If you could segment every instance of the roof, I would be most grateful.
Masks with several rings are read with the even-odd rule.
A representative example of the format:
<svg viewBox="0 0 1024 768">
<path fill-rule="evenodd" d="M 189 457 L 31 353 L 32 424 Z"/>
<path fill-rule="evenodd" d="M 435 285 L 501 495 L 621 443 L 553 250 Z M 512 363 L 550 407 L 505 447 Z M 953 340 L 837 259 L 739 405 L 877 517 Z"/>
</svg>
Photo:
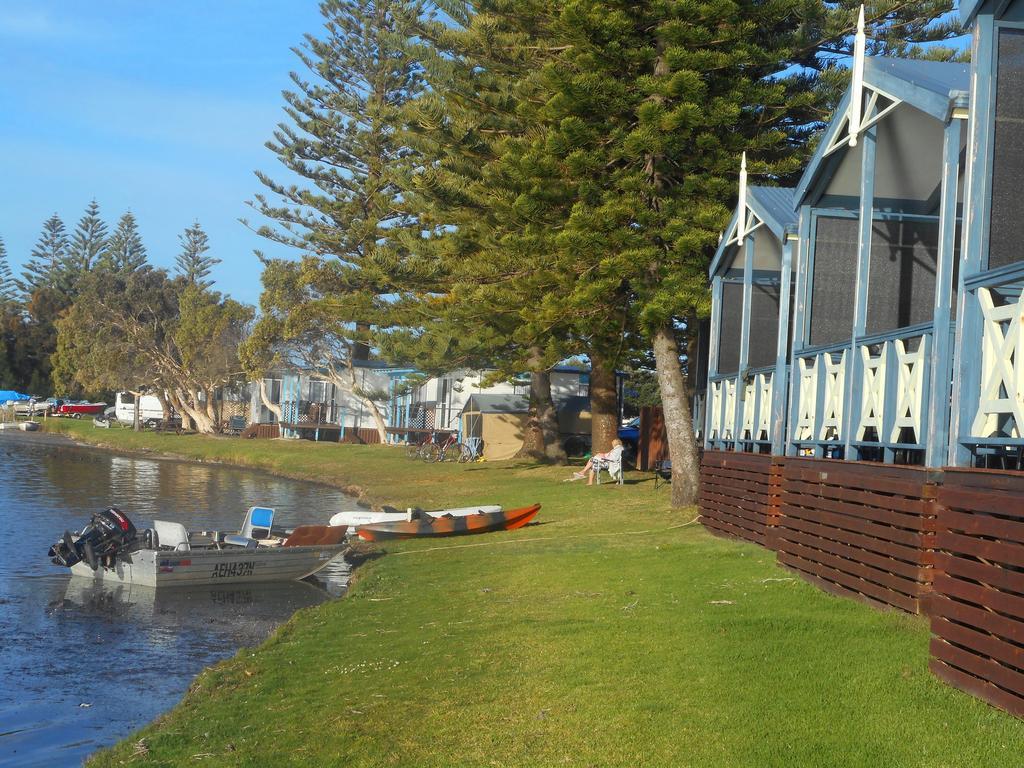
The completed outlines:
<svg viewBox="0 0 1024 768">
<path fill-rule="evenodd" d="M 784 241 L 786 228 L 796 224 L 798 220 L 794 198 L 795 189 L 789 188 L 757 186 L 748 186 L 747 191 L 747 205 L 758 217 L 780 242 Z M 739 202 L 721 241 L 709 268 L 709 275 L 714 276 L 720 269 L 730 246 L 730 242 L 738 222 L 738 212 Z"/>
<path fill-rule="evenodd" d="M 970 87 L 970 65 L 953 62 L 942 62 L 881 57 L 867 57 L 864 61 L 864 83 L 914 107 L 940 121 L 945 122 L 950 118 L 953 105 L 962 100 Z M 849 88 L 837 108 L 796 188 L 793 200 L 794 207 L 801 205 L 819 175 L 828 167 L 826 151 L 845 124 L 846 113 L 850 102 Z"/>
<path fill-rule="evenodd" d="M 959 9 L 960 13 L 961 21 L 965 26 L 969 25 L 985 4 L 985 0 L 961 0 Z"/>
<path fill-rule="evenodd" d="M 886 57 L 866 57 L 865 62 L 865 82 L 872 84 L 926 111 L 928 93 L 938 96 L 942 99 L 941 119 L 946 119 L 945 110 L 953 93 L 970 91 L 970 64 L 966 63 L 903 59 Z M 887 82 L 894 84 L 895 93 L 884 86 Z"/>
<path fill-rule="evenodd" d="M 529 396 L 510 394 L 472 394 L 463 408 L 463 412 L 498 413 L 524 413 L 529 412 Z"/>
</svg>

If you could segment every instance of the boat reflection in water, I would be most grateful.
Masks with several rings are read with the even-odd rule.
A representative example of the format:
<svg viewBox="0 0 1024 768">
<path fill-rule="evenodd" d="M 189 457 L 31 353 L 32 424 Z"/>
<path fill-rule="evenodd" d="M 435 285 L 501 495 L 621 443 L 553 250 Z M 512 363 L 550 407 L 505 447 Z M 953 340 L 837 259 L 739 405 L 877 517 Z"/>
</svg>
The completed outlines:
<svg viewBox="0 0 1024 768">
<path fill-rule="evenodd" d="M 230 628 L 246 645 L 261 642 L 287 616 L 298 610 L 318 604 L 343 593 L 347 583 L 348 565 L 341 561 L 328 568 L 324 579 L 241 585 L 155 588 L 138 585 L 73 578 L 69 580 L 64 595 L 62 610 L 79 612 L 84 615 L 133 623 L 139 632 L 158 630 L 175 634 L 185 628 L 201 628 L 214 633 L 220 628 Z"/>
<path fill-rule="evenodd" d="M 315 585 L 304 582 L 293 582 L 242 587 L 212 587 L 156 588 L 71 578 L 66 588 L 62 608 L 86 617 L 123 625 L 126 630 L 139 636 L 153 652 L 158 648 L 184 648 L 196 642 L 199 636 L 219 639 L 229 635 L 238 646 L 254 646 L 266 639 L 286 615 L 329 599 L 327 592 Z"/>
</svg>

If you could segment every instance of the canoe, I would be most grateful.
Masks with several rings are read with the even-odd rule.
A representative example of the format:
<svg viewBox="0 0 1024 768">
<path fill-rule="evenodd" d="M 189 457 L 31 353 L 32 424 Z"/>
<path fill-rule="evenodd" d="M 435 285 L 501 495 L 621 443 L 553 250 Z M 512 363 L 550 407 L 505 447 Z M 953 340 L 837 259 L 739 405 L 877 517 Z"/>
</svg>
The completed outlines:
<svg viewBox="0 0 1024 768">
<path fill-rule="evenodd" d="M 366 510 L 339 512 L 330 518 L 330 525 L 335 526 L 344 525 L 354 529 L 360 526 L 395 522 L 408 521 L 410 513 L 387 507 L 385 511 L 377 512 Z M 425 514 L 435 518 L 448 516 L 457 517 L 462 517 L 479 513 L 490 513 L 501 512 L 501 505 L 479 505 L 467 507 L 425 511 L 421 510 L 413 510 L 413 514 Z"/>
<path fill-rule="evenodd" d="M 526 525 L 533 519 L 541 508 L 540 503 L 527 507 L 489 513 L 477 513 L 472 515 L 435 518 L 428 515 L 414 520 L 364 525 L 357 528 L 357 535 L 362 539 L 368 541 L 423 537 L 439 537 L 483 533 L 502 530 L 513 530 Z"/>
</svg>

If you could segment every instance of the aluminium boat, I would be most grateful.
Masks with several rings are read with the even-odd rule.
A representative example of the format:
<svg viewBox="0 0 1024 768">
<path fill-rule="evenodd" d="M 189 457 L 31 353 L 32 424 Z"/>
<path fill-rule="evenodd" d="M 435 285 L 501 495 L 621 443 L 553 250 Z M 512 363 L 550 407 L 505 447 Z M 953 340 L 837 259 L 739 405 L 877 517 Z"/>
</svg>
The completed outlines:
<svg viewBox="0 0 1024 768">
<path fill-rule="evenodd" d="M 237 534 L 214 531 L 189 532 L 179 523 L 155 521 L 153 528 L 138 530 L 124 512 L 112 507 L 93 515 L 88 525 L 79 533 L 66 532 L 49 550 L 48 555 L 54 564 L 69 568 L 73 577 L 109 582 L 135 584 L 148 587 L 222 585 L 298 580 L 317 573 L 346 549 L 344 526 L 305 525 L 287 531 L 273 527 L 273 509 L 254 507 L 249 510 L 242 528 Z"/>
</svg>

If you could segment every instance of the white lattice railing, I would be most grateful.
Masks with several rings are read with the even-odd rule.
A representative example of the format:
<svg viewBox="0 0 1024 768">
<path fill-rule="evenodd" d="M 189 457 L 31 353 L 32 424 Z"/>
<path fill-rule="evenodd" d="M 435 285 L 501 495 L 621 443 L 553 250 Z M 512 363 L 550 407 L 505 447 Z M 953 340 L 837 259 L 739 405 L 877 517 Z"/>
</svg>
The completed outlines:
<svg viewBox="0 0 1024 768">
<path fill-rule="evenodd" d="M 721 439 L 727 441 L 735 440 L 736 399 L 737 393 L 736 381 L 733 379 L 728 379 L 723 382 L 723 398 L 724 402 L 722 418 L 723 422 L 722 426 Z"/>
<path fill-rule="evenodd" d="M 1024 421 L 1024 334 L 1022 330 L 1022 316 L 1024 312 L 1024 295 L 1002 306 L 996 306 L 992 289 L 982 287 L 976 292 L 983 318 L 982 339 L 981 382 L 978 406 L 971 427 L 971 435 L 979 437 L 1003 436 L 1020 439 Z"/>
<path fill-rule="evenodd" d="M 859 345 L 861 364 L 860 410 L 855 432 L 856 440 L 889 444 L 922 444 L 924 439 L 922 424 L 925 398 L 925 373 L 927 366 L 927 353 L 930 333 L 919 333 L 903 338 L 891 338 Z M 910 341 L 919 340 L 915 350 L 909 350 Z"/>
<path fill-rule="evenodd" d="M 797 358 L 797 378 L 798 392 L 797 413 L 794 436 L 796 442 L 837 442 L 843 440 L 843 423 L 845 404 L 846 379 L 848 363 L 847 349 L 819 351 Z"/>
<path fill-rule="evenodd" d="M 761 373 L 756 375 L 758 398 L 758 413 L 757 426 L 753 437 L 757 440 L 771 440 L 772 408 L 774 377 L 774 373 Z"/>
</svg>

